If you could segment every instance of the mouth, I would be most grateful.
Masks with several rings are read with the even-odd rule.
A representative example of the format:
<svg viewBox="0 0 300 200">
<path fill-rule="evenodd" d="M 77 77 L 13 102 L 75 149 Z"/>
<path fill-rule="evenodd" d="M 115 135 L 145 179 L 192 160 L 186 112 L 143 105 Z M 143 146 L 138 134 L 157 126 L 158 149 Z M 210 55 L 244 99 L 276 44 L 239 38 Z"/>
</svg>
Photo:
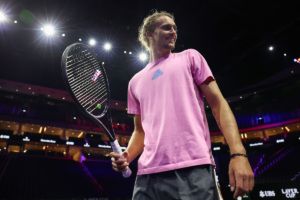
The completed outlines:
<svg viewBox="0 0 300 200">
<path fill-rule="evenodd" d="M 174 38 L 170 38 L 166 39 L 170 42 L 171 42 L 175 43 L 176 39 Z"/>
</svg>

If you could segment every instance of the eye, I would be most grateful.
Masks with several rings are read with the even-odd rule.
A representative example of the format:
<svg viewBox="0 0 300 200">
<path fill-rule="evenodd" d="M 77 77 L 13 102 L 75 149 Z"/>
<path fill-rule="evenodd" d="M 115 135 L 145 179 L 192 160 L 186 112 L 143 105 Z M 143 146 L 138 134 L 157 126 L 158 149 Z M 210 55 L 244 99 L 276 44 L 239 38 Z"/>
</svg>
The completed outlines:
<svg viewBox="0 0 300 200">
<path fill-rule="evenodd" d="M 163 25 L 162 28 L 164 30 L 168 31 L 172 30 L 172 27 L 176 33 L 177 32 L 177 28 L 176 25 L 166 24 L 167 25 Z"/>
<path fill-rule="evenodd" d="M 177 25 L 173 26 L 174 31 L 177 32 L 178 30 L 177 31 L 177 26 L 175 26 Z"/>
</svg>

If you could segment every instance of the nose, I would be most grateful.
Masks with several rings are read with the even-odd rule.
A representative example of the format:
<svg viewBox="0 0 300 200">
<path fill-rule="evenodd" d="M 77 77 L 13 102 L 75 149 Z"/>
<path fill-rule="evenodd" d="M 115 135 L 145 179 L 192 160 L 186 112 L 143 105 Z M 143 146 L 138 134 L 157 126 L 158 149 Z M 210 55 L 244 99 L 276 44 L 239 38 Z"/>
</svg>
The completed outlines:
<svg viewBox="0 0 300 200">
<path fill-rule="evenodd" d="M 170 31 L 170 35 L 172 35 L 172 37 L 177 37 L 177 33 L 176 29 L 172 28 Z"/>
<path fill-rule="evenodd" d="M 172 33 L 176 33 L 176 29 L 173 27 L 172 26 L 171 31 Z"/>
<path fill-rule="evenodd" d="M 177 34 L 176 31 L 172 31 L 171 33 L 171 37 L 176 39 L 177 38 Z"/>
</svg>

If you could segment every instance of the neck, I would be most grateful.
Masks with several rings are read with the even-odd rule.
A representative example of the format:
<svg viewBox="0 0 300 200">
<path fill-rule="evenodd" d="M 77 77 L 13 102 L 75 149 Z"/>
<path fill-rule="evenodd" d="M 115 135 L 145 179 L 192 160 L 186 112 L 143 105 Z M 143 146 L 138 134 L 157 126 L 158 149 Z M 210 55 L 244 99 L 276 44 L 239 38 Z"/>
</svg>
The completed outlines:
<svg viewBox="0 0 300 200">
<path fill-rule="evenodd" d="M 168 56 L 171 52 L 171 50 L 169 49 L 157 49 L 151 48 L 150 51 L 150 60 L 148 61 L 153 62 L 159 60 L 160 58 Z"/>
</svg>

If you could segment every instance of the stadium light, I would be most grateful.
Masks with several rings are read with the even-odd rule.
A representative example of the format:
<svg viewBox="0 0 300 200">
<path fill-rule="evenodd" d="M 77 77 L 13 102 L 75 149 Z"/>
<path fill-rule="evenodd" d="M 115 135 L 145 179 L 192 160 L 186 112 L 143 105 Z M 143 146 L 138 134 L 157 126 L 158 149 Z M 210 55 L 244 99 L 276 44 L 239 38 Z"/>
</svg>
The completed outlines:
<svg viewBox="0 0 300 200">
<path fill-rule="evenodd" d="M 8 18 L 6 14 L 2 11 L 0 11 L 0 23 L 3 22 L 9 21 L 8 20 Z"/>
<path fill-rule="evenodd" d="M 97 42 L 96 41 L 95 39 L 91 38 L 89 41 L 89 45 L 91 46 L 95 46 Z"/>
<path fill-rule="evenodd" d="M 293 62 L 294 61 L 296 63 L 300 64 L 300 57 L 298 58 L 294 58 Z"/>
<path fill-rule="evenodd" d="M 106 51 L 110 51 L 112 48 L 112 47 L 111 43 L 107 42 L 103 45 L 104 50 Z"/>
<path fill-rule="evenodd" d="M 47 25 L 44 25 L 41 29 L 47 37 L 51 37 L 55 35 L 56 31 L 55 27 L 54 26 L 50 24 L 45 24 Z"/>
<path fill-rule="evenodd" d="M 139 57 L 140 61 L 145 62 L 148 58 L 147 54 L 143 52 L 142 51 L 139 55 Z"/>
</svg>

